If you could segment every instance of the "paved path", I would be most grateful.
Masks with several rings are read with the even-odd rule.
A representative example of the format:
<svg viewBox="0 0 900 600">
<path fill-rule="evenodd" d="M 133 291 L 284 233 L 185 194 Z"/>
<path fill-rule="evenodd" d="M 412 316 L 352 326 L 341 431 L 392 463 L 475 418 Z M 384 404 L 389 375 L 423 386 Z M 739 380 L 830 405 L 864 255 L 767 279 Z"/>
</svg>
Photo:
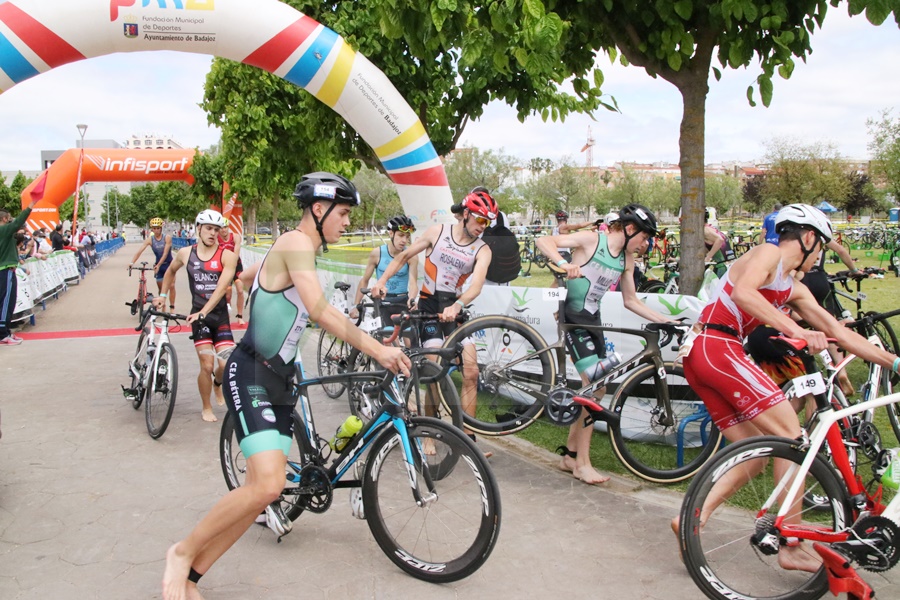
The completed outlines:
<svg viewBox="0 0 900 600">
<path fill-rule="evenodd" d="M 102 599 L 158 598 L 166 547 L 186 534 L 226 490 L 216 453 L 219 427 L 201 422 L 194 352 L 186 333 L 173 335 L 180 362 L 179 395 L 171 426 L 160 441 L 147 437 L 143 416 L 123 400 L 119 385 L 126 382 L 125 365 L 134 348 L 136 336 L 33 340 L 0 353 L 0 402 L 3 418 L 3 437 L 0 441 L 0 596 L 3 600 L 98 598 Z M 304 514 L 280 545 L 266 528 L 253 527 L 201 582 L 207 600 L 323 598 L 619 598 L 693 600 L 700 594 L 680 564 L 668 523 L 680 504 L 680 493 L 642 487 L 619 477 L 606 487 L 586 487 L 554 468 L 555 456 L 527 445 L 505 441 L 493 445 L 492 465 L 502 490 L 503 522 L 497 547 L 487 563 L 469 579 L 442 586 L 425 584 L 402 573 L 381 553 L 364 522 L 351 518 L 347 490 L 337 490 L 332 510 L 322 515 Z M 127 246 L 41 313 L 29 332 L 122 328 L 136 323 L 123 304 L 138 286 L 135 277 L 129 280 L 124 270 L 136 247 Z M 335 427 L 347 414 L 346 404 L 321 396 L 312 397 L 320 431 Z M 889 580 L 870 575 L 880 598 L 900 598 L 900 576 L 891 572 Z M 188 297 L 183 289 L 177 308 L 184 313 Z"/>
</svg>

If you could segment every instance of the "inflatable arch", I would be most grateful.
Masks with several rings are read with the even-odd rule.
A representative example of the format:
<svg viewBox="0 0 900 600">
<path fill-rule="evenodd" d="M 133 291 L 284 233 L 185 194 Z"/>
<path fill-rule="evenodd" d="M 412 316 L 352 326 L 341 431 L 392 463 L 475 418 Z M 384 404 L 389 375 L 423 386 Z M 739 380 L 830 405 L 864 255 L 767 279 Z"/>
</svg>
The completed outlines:
<svg viewBox="0 0 900 600">
<path fill-rule="evenodd" d="M 302 87 L 340 114 L 372 148 L 397 188 L 403 206 L 408 215 L 422 226 L 441 221 L 452 221 L 449 210 L 452 199 L 443 166 L 421 122 L 387 77 L 362 55 L 352 50 L 338 34 L 278 0 L 67 0 L 61 3 L 44 0 L 11 0 L 0 5 L 0 92 L 57 66 L 111 53 L 165 50 L 213 55 L 257 66 Z M 23 207 L 31 200 L 23 198 Z"/>
<path fill-rule="evenodd" d="M 81 171 L 81 182 L 104 181 L 184 181 L 191 184 L 194 180 L 189 171 L 195 154 L 195 150 L 137 150 L 115 149 L 85 149 Z M 40 198 L 28 219 L 29 229 L 33 230 L 39 227 L 53 228 L 60 220 L 58 208 L 75 192 L 81 149 L 68 149 L 51 166 L 22 191 L 23 206 L 27 206 L 34 197 Z"/>
</svg>

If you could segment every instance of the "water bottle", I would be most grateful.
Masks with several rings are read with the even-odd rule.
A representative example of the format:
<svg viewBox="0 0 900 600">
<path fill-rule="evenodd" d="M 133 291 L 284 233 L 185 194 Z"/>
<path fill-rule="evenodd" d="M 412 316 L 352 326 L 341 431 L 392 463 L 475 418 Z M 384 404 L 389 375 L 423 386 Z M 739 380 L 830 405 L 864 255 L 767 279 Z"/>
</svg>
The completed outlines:
<svg viewBox="0 0 900 600">
<path fill-rule="evenodd" d="M 351 414 L 336 431 L 335 435 L 329 444 L 333 450 L 340 452 L 344 449 L 350 440 L 362 429 L 363 422 L 357 417 Z"/>
<path fill-rule="evenodd" d="M 880 462 L 887 465 L 881 476 L 881 483 L 887 488 L 897 490 L 900 486 L 900 452 L 896 449 L 885 450 L 886 456 Z"/>
<path fill-rule="evenodd" d="M 618 352 L 615 352 L 602 359 L 582 373 L 587 377 L 589 381 L 595 381 L 600 378 L 606 373 L 620 364 L 622 360 L 621 356 Z"/>
</svg>

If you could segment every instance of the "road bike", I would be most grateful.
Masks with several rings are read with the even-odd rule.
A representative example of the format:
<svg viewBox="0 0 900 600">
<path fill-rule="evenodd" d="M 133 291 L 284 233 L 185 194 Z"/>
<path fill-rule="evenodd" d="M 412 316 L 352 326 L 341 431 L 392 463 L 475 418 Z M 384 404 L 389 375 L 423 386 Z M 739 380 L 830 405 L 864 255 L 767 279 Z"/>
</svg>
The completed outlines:
<svg viewBox="0 0 900 600">
<path fill-rule="evenodd" d="M 149 267 L 147 262 L 141 262 L 139 267 L 129 266 L 129 278 L 133 269 L 140 272 L 137 296 L 133 301 L 124 303 L 131 308 L 131 315 L 138 315 L 140 321 L 144 321 L 144 309 L 145 305 L 152 303 L 153 295 L 147 291 L 147 280 L 145 274 L 146 271 L 153 271 L 155 267 Z"/>
<path fill-rule="evenodd" d="M 408 409 L 408 396 L 425 362 L 425 353 L 450 356 L 457 349 L 406 349 L 412 361 L 411 377 L 407 378 L 380 371 L 347 373 L 303 380 L 300 364 L 296 364 L 298 405 L 293 414 L 293 439 L 286 469 L 286 483 L 275 513 L 284 515 L 278 526 L 286 534 L 303 511 L 322 513 L 332 505 L 335 488 L 351 488 L 351 508 L 354 516 L 365 519 L 378 545 L 395 565 L 418 579 L 435 583 L 452 582 L 471 575 L 487 560 L 497 540 L 501 519 L 499 488 L 485 456 L 461 430 L 435 418 L 413 415 Z M 365 392 L 381 397 L 375 414 L 340 452 L 332 452 L 327 442 L 316 431 L 307 388 L 344 379 L 347 385 L 367 382 Z M 235 438 L 235 423 L 230 411 L 224 420 L 220 438 L 220 460 L 229 490 L 243 484 L 248 464 Z M 447 376 L 444 368 L 433 376 L 436 381 Z"/>
<path fill-rule="evenodd" d="M 478 370 L 475 415 L 463 414 L 464 427 L 486 436 L 503 436 L 522 430 L 544 415 L 553 423 L 566 426 L 577 420 L 582 406 L 588 409 L 591 419 L 605 422 L 614 453 L 629 471 L 645 480 L 661 483 L 673 483 L 690 477 L 710 458 L 721 443 L 721 434 L 713 424 L 703 404 L 686 382 L 682 368 L 662 359 L 661 350 L 686 332 L 688 325 L 679 323 L 648 323 L 641 329 L 580 325 L 558 322 L 558 341 L 550 344 L 530 325 L 509 316 L 488 315 L 468 321 L 446 338 L 445 347 L 453 347 L 468 340 L 474 348 Z M 566 370 L 565 333 L 579 328 L 595 331 L 614 332 L 642 338 L 643 348 L 586 386 L 572 390 Z M 560 287 L 545 291 L 559 299 L 559 314 L 564 314 L 564 275 L 550 265 L 560 280 Z M 612 396 L 607 408 L 600 406 L 591 395 L 607 385 Z M 451 376 L 465 407 L 464 379 L 458 372 Z"/>
<path fill-rule="evenodd" d="M 532 263 L 541 269 L 547 267 L 548 259 L 544 254 L 537 249 L 534 236 L 527 236 L 524 241 L 523 246 L 520 251 L 521 273 L 521 277 L 530 277 Z"/>
<path fill-rule="evenodd" d="M 122 387 L 125 398 L 132 402 L 132 406 L 137 411 L 144 402 L 146 426 L 150 437 L 156 440 L 165 433 L 171 419 L 177 394 L 178 374 L 178 364 L 176 350 L 169 340 L 169 329 L 170 321 L 183 321 L 187 319 L 186 315 L 167 313 L 148 307 L 143 313 L 142 322 L 134 331 L 141 331 L 134 357 L 129 361 L 128 370 L 131 380 L 129 388 Z"/>
<path fill-rule="evenodd" d="M 881 449 L 867 472 L 856 468 L 841 432 L 841 421 L 899 401 L 900 394 L 877 396 L 846 408 L 837 407 L 827 399 L 820 375 L 808 385 L 814 393 L 816 409 L 800 440 L 768 436 L 752 438 L 727 446 L 693 478 L 680 510 L 679 543 L 684 563 L 697 586 L 711 599 L 816 599 L 830 592 L 846 592 L 850 598 L 872 598 L 872 588 L 857 574 L 856 567 L 875 572 L 888 571 L 900 560 L 900 501 L 895 490 L 883 484 L 881 479 L 891 462 L 891 453 Z M 823 565 L 813 572 L 783 568 L 781 563 L 814 556 Z M 805 343 L 795 339 L 789 342 L 800 352 Z M 811 497 L 821 498 L 813 503 L 800 500 Z M 777 478 L 772 458 L 782 474 Z M 839 367 L 855 357 L 848 355 Z"/>
</svg>

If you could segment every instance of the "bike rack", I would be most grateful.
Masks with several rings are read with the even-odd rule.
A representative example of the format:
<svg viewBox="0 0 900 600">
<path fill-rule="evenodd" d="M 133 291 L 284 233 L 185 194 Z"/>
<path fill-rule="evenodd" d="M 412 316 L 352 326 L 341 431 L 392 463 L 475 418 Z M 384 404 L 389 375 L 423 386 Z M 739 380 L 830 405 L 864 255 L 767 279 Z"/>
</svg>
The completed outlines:
<svg viewBox="0 0 900 600">
<path fill-rule="evenodd" d="M 688 424 L 700 420 L 701 422 L 700 432 L 701 438 L 701 442 L 704 446 L 708 440 L 708 426 L 712 423 L 712 419 L 705 405 L 700 404 L 695 413 L 681 420 L 678 426 L 676 446 L 677 448 L 677 463 L 679 467 L 684 467 L 684 431 Z M 721 444 L 724 445 L 724 437 Z"/>
</svg>

